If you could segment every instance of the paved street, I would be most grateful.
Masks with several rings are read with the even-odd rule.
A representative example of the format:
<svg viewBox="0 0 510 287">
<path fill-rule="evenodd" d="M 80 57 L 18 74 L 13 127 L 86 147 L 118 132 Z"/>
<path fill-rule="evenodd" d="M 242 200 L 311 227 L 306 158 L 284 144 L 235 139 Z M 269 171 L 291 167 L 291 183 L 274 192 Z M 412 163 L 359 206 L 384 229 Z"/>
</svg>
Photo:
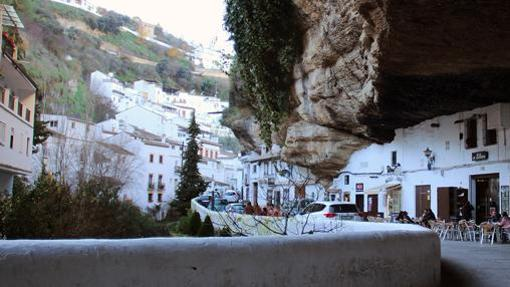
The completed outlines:
<svg viewBox="0 0 510 287">
<path fill-rule="evenodd" d="M 441 248 L 442 260 L 442 286 L 507 286 L 510 281 L 510 244 L 495 244 L 491 246 L 488 244 L 481 245 L 478 243 L 468 242 L 442 241 Z"/>
</svg>

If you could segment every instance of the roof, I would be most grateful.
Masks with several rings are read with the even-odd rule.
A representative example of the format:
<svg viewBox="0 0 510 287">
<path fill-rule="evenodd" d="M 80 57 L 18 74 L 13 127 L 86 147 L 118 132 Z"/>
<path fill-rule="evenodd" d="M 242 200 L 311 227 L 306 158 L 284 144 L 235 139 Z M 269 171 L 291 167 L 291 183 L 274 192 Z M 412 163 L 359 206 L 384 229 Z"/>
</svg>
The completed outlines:
<svg viewBox="0 0 510 287">
<path fill-rule="evenodd" d="M 2 4 L 0 4 L 0 11 L 2 11 L 2 25 L 15 27 L 18 28 L 24 28 L 24 26 L 16 12 L 13 6 Z"/>
<path fill-rule="evenodd" d="M 96 141 L 99 145 L 103 146 L 119 154 L 128 155 L 135 155 L 129 151 L 118 145 L 104 142 L 100 141 Z"/>
<path fill-rule="evenodd" d="M 211 141 L 203 139 L 199 139 L 200 143 L 208 144 L 209 145 L 220 146 L 222 145 L 216 142 Z"/>
</svg>

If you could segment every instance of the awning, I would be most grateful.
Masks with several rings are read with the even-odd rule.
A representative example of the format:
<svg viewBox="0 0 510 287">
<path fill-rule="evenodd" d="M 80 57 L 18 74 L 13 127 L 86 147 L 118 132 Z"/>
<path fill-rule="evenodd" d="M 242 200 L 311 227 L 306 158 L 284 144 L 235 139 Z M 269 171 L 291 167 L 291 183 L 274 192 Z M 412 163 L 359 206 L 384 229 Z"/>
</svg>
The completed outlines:
<svg viewBox="0 0 510 287">
<path fill-rule="evenodd" d="M 387 192 L 392 191 L 401 190 L 401 184 L 386 184 L 382 185 L 370 188 L 365 190 L 364 194 L 378 194 L 381 192 L 385 191 Z"/>
</svg>

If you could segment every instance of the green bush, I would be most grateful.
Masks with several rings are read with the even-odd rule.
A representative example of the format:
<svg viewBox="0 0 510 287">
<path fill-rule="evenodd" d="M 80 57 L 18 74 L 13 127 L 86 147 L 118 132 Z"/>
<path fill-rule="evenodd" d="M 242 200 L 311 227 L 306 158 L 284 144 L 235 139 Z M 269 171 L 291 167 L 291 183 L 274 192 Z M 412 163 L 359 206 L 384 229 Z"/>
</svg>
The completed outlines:
<svg viewBox="0 0 510 287">
<path fill-rule="evenodd" d="M 12 195 L 0 196 L 0 235 L 10 239 L 22 239 L 85 238 L 125 238 L 155 236 L 169 236 L 167 226 L 163 223 L 159 223 L 128 201 L 123 201 L 118 198 L 119 187 L 113 181 L 103 178 L 97 178 L 81 183 L 77 190 L 72 191 L 65 185 L 55 180 L 50 174 L 42 173 L 33 186 L 29 186 L 19 178 L 15 178 Z"/>
<path fill-rule="evenodd" d="M 200 237 L 210 237 L 214 236 L 214 228 L 211 220 L 209 216 L 206 216 L 206 217 L 199 230 L 197 235 Z"/>
<path fill-rule="evenodd" d="M 197 212 L 193 212 L 190 217 L 189 232 L 188 234 L 192 236 L 196 236 L 198 233 L 202 225 L 201 219 L 199 213 Z"/>
</svg>

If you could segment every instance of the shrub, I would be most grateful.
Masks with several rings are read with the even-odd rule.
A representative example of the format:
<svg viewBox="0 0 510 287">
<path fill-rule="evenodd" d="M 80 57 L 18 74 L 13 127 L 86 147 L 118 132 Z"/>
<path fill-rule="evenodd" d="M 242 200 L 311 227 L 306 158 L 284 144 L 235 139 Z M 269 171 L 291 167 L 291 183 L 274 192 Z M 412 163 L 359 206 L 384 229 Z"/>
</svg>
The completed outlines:
<svg viewBox="0 0 510 287">
<path fill-rule="evenodd" d="M 198 233 L 200 229 L 202 224 L 199 213 L 197 212 L 193 212 L 190 219 L 189 220 L 189 232 L 188 234 L 192 236 L 196 236 Z"/>
<path fill-rule="evenodd" d="M 214 228 L 211 220 L 209 216 L 206 216 L 205 220 L 204 221 L 199 230 L 197 235 L 200 237 L 209 237 L 214 236 Z"/>
</svg>

